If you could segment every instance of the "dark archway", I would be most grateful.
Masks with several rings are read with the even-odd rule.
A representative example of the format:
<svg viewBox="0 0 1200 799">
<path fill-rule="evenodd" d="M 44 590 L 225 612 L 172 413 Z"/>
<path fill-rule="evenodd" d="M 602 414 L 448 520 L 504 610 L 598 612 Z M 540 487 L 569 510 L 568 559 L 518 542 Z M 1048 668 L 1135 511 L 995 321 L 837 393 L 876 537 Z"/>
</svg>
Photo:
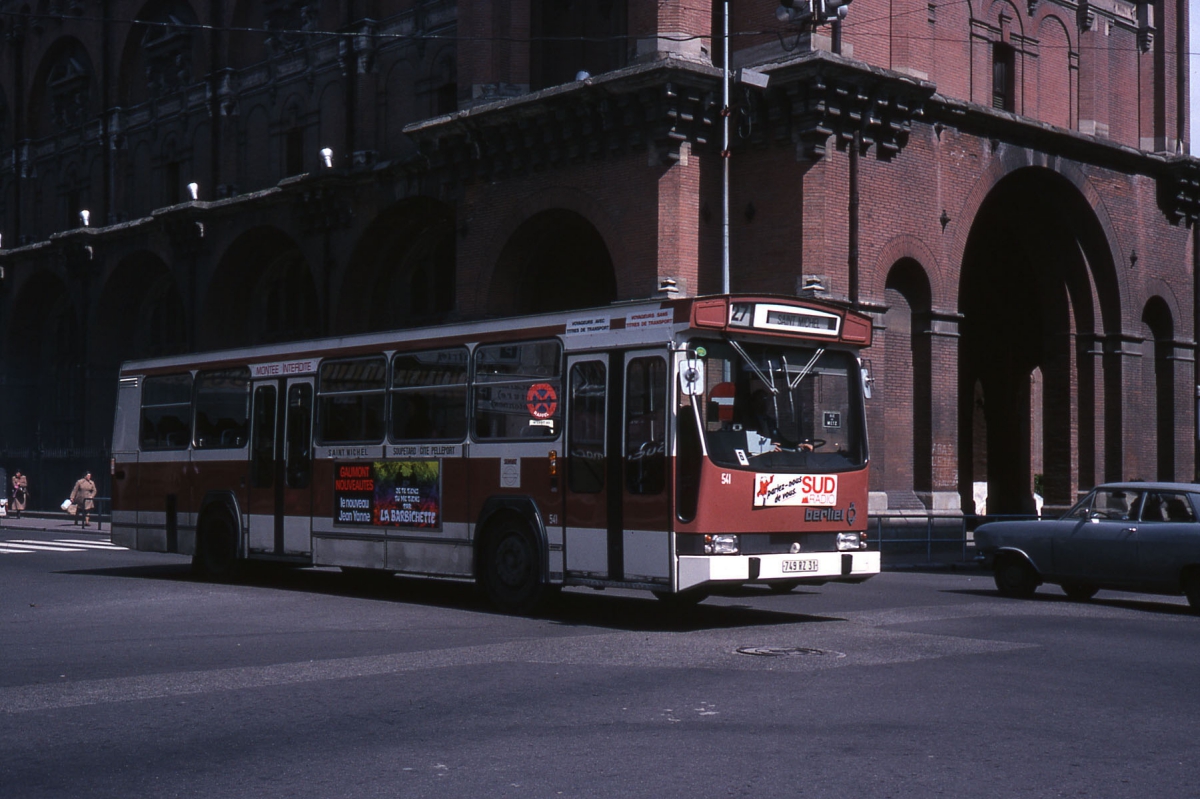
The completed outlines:
<svg viewBox="0 0 1200 799">
<path fill-rule="evenodd" d="M 1078 189 L 1062 176 L 1045 168 L 1026 168 L 1015 171 L 995 185 L 974 220 L 964 254 L 960 290 L 961 327 L 960 366 L 960 488 L 965 509 L 971 507 L 973 482 L 987 482 L 987 513 L 1033 513 L 1032 437 L 1034 415 L 1040 413 L 1045 500 L 1050 509 L 1069 505 L 1079 490 L 1121 470 L 1121 366 L 1105 333 L 1119 331 L 1119 295 L 1111 256 L 1101 225 Z M 1034 408 L 1031 383 L 1040 368 L 1041 406 Z"/>
<path fill-rule="evenodd" d="M 1142 321 L 1148 329 L 1152 339 L 1143 358 L 1145 375 L 1143 379 L 1147 393 L 1154 397 L 1153 432 L 1146 437 L 1154 443 L 1155 457 L 1155 479 L 1173 482 L 1176 478 L 1175 461 L 1176 448 L 1175 443 L 1176 426 L 1175 409 L 1175 363 L 1174 324 L 1170 309 L 1162 297 L 1151 297 L 1142 314 Z"/>
<path fill-rule="evenodd" d="M 424 197 L 398 203 L 379 216 L 366 231 L 354 251 L 339 293 L 334 331 L 340 334 L 387 330 L 445 322 L 454 310 L 456 286 L 456 239 L 453 210 L 445 204 Z"/>
<path fill-rule="evenodd" d="M 166 264 L 157 256 L 147 251 L 140 251 L 125 257 L 107 278 L 100 294 L 89 348 L 87 430 L 103 431 L 102 438 L 108 443 L 114 414 L 120 364 L 127 360 L 187 352 L 187 313 L 176 280 Z"/>
<path fill-rule="evenodd" d="M 888 509 L 911 509 L 924 510 L 932 507 L 932 422 L 930 318 L 931 292 L 927 275 L 919 263 L 911 259 L 902 259 L 889 271 L 885 287 L 884 352 L 886 382 L 880 388 L 882 395 L 882 447 L 872 451 L 882 453 L 882 483 L 877 487 L 888 493 Z"/>
<path fill-rule="evenodd" d="M 318 298 L 311 271 L 297 243 L 276 227 L 258 227 L 243 233 L 223 256 L 208 286 L 199 327 L 199 348 L 209 349 L 283 342 L 315 337 L 320 334 L 320 318 Z"/>
<path fill-rule="evenodd" d="M 611 256 L 600 234 L 589 221 L 574 211 L 555 209 L 538 213 L 520 226 L 505 245 L 494 273 L 489 300 L 489 312 L 499 316 L 594 307 L 609 304 L 617 298 L 616 280 Z"/>
<path fill-rule="evenodd" d="M 0 393 L 0 446 L 9 469 L 20 468 L 30 476 L 31 508 L 45 509 L 56 503 L 59 491 L 71 486 L 71 458 L 85 447 L 83 436 L 83 344 L 76 306 L 66 283 L 49 271 L 38 271 L 24 283 L 14 301 L 5 339 L 3 366 L 4 391 Z"/>
</svg>

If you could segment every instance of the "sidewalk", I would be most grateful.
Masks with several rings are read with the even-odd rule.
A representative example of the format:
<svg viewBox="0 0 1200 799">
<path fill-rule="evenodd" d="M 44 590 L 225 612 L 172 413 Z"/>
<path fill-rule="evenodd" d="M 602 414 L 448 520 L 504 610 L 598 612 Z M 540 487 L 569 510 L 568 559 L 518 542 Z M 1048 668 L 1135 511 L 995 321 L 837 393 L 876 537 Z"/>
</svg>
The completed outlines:
<svg viewBox="0 0 1200 799">
<path fill-rule="evenodd" d="M 84 528 L 77 523 L 80 519 L 63 512 L 51 512 L 27 511 L 22 513 L 19 519 L 10 514 L 0 517 L 0 535 L 6 535 L 10 532 L 19 531 L 40 531 L 58 534 L 77 533 L 100 534 L 106 537 L 110 535 L 110 527 L 106 518 L 102 526 L 94 515 L 88 528 Z"/>
</svg>

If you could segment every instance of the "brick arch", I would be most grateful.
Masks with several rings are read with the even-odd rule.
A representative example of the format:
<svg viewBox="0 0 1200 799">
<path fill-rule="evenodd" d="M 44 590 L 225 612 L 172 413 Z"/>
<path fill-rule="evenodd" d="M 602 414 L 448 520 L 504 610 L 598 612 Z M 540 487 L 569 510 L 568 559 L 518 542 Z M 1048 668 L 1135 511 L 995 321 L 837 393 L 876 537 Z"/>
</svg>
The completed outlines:
<svg viewBox="0 0 1200 799">
<path fill-rule="evenodd" d="M 957 283 L 951 276 L 947 276 L 934 251 L 921 238 L 908 234 L 903 234 L 890 239 L 880 251 L 870 272 L 871 278 L 867 286 L 864 299 L 881 301 L 895 265 L 903 261 L 912 261 L 919 265 L 929 285 L 932 309 L 951 308 L 956 304 Z"/>
<path fill-rule="evenodd" d="M 456 287 L 456 257 L 457 233 L 453 206 L 429 197 L 419 196 L 402 200 L 381 211 L 362 233 L 341 276 L 334 308 L 332 331 L 338 334 L 385 330 L 438 323 L 447 320 L 453 312 Z"/>
<path fill-rule="evenodd" d="M 1187 328 L 1186 321 L 1189 317 L 1190 311 L 1185 311 L 1186 304 L 1181 303 L 1174 287 L 1169 283 L 1157 277 L 1148 278 L 1145 284 L 1145 299 L 1139 307 L 1143 315 L 1146 308 L 1156 301 L 1161 304 L 1169 314 L 1173 327 L 1173 335 L 1178 339 Z M 1187 303 L 1191 302 L 1189 297 Z"/>
<path fill-rule="evenodd" d="M 511 241 L 519 228 L 536 215 L 547 211 L 562 210 L 573 212 L 588 222 L 598 235 L 608 253 L 613 269 L 617 297 L 627 297 L 629 289 L 623 282 L 622 265 L 629 263 L 629 257 L 617 222 L 600 202 L 585 192 L 568 187 L 551 187 L 532 195 L 513 209 L 496 230 L 495 241 L 507 243 Z M 497 260 L 477 283 L 477 294 L 473 301 L 477 307 L 488 307 L 492 289 L 500 270 L 499 253 L 497 249 Z"/>
<path fill-rule="evenodd" d="M 1114 265 L 1120 259 L 1115 255 L 1124 251 L 1101 194 L 1077 165 L 1055 157 L 1022 148 L 1003 146 L 999 154 L 979 177 L 948 227 L 952 232 L 948 247 L 950 264 L 955 265 L 955 273 L 961 277 L 961 269 L 968 242 L 983 203 L 1002 180 L 1019 170 L 1032 167 L 1046 169 L 1066 180 L 1078 190 L 1102 234 L 1106 260 L 1094 265 L 1107 271 L 1106 277 L 1115 284 L 1115 297 L 1095 298 L 1103 316 L 1103 327 L 1110 332 L 1118 332 L 1128 327 L 1130 321 L 1127 317 L 1132 294 L 1126 274 Z M 1092 274 L 1093 286 L 1097 277 Z"/>
<path fill-rule="evenodd" d="M 584 217 L 571 209 L 552 208 L 530 215 L 505 242 L 496 262 L 489 293 L 488 312 L 496 316 L 576 309 L 608 304 L 617 299 L 616 278 L 611 256 L 596 228 Z"/>
<path fill-rule="evenodd" d="M 266 224 L 243 231 L 223 253 L 205 289 L 202 310 L 197 320 L 197 341 L 199 349 L 213 349 L 261 344 L 314 337 L 320 333 L 319 304 L 311 268 L 300 245 L 281 229 Z"/>
</svg>

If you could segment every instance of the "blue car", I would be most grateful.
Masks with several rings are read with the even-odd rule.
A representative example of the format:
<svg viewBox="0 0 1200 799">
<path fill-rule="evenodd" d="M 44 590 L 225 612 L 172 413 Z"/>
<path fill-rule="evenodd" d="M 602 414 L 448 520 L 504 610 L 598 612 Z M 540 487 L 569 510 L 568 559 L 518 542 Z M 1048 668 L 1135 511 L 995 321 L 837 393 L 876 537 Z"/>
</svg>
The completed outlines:
<svg viewBox="0 0 1200 799">
<path fill-rule="evenodd" d="M 974 531 L 977 560 L 993 570 L 997 588 L 1003 596 L 1027 598 L 1043 583 L 1056 584 L 1072 599 L 1086 601 L 1100 589 L 1106 589 L 1177 595 L 1185 594 L 1194 612 L 1200 609 L 1200 484 L 1133 482 L 1103 484 L 1094 489 L 1062 517 L 1056 520 L 989 522 Z"/>
</svg>

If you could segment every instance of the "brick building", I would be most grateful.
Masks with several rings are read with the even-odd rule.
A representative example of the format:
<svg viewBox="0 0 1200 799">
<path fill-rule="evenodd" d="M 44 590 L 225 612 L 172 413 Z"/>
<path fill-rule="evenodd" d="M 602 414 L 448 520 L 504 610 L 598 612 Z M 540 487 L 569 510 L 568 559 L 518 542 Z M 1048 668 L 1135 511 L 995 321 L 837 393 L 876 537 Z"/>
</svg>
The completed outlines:
<svg viewBox="0 0 1200 799">
<path fill-rule="evenodd" d="M 671 0 L 453 2 L 446 0 L 29 0 L 0 3 L 0 151 L 0 287 L 0 464 L 32 474 L 35 505 L 52 506 L 85 466 L 104 472 L 119 361 L 133 357 L 597 304 L 673 291 L 704 294 L 722 289 L 724 3 Z M 1050 505 L 1067 505 L 1078 491 L 1106 478 L 1194 478 L 1195 222 L 1200 206 L 1200 163 L 1187 155 L 1187 2 L 1107 0 L 855 0 L 844 22 L 811 30 L 776 18 L 776 0 L 740 1 L 732 7 L 729 190 L 730 283 L 733 291 L 813 292 L 854 304 L 877 318 L 871 404 L 874 510 L 972 511 L 972 485 L 987 482 L 991 512 L 1028 509 L 1035 479 Z"/>
</svg>

